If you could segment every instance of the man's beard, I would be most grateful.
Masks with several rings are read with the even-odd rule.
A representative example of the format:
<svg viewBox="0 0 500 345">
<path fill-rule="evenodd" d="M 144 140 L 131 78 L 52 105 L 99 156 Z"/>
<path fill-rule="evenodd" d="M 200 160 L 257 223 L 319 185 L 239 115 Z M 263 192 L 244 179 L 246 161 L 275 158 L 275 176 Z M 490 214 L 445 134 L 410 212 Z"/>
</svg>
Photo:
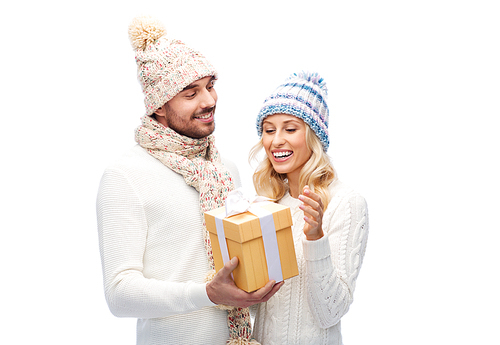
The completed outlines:
<svg viewBox="0 0 500 345">
<path fill-rule="evenodd" d="M 213 111 L 214 112 L 213 117 L 214 115 L 216 106 L 204 111 L 193 114 L 188 122 L 184 121 L 183 122 L 176 112 L 171 109 L 167 107 L 167 113 L 166 118 L 169 128 L 180 134 L 191 138 L 200 139 L 212 134 L 215 129 L 215 120 L 205 126 L 204 127 L 202 123 L 200 127 L 196 125 L 195 118 L 209 113 Z"/>
</svg>

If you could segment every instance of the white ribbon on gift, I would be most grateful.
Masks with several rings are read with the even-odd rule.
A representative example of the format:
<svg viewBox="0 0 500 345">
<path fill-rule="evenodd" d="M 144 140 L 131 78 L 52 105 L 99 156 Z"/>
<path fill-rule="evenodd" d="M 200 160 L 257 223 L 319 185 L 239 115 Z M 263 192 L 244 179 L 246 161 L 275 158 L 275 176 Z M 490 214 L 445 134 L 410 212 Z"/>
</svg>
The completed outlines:
<svg viewBox="0 0 500 345">
<path fill-rule="evenodd" d="M 266 258 L 269 280 L 274 280 L 277 282 L 283 281 L 283 277 L 282 272 L 275 227 L 272 212 L 264 209 L 257 205 L 259 203 L 269 203 L 271 199 L 260 196 L 253 196 L 241 188 L 239 188 L 229 193 L 226 199 L 225 205 L 226 211 L 225 217 L 221 215 L 215 216 L 215 220 L 219 244 L 224 264 L 230 260 L 226 242 L 223 224 L 223 218 L 246 212 L 250 212 L 259 218 Z"/>
</svg>

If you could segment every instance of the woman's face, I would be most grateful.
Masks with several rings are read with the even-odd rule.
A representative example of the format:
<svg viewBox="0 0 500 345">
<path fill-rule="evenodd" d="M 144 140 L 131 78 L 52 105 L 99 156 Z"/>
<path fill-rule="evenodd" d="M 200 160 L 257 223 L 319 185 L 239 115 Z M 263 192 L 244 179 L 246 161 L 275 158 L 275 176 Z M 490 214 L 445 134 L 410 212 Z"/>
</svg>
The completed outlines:
<svg viewBox="0 0 500 345">
<path fill-rule="evenodd" d="M 309 159 L 312 153 L 306 142 L 306 125 L 302 119 L 286 114 L 274 114 L 264 119 L 263 124 L 263 131 L 262 138 L 265 151 L 275 170 L 281 174 L 286 174 L 289 180 L 293 177 L 298 177 L 302 168 Z"/>
</svg>

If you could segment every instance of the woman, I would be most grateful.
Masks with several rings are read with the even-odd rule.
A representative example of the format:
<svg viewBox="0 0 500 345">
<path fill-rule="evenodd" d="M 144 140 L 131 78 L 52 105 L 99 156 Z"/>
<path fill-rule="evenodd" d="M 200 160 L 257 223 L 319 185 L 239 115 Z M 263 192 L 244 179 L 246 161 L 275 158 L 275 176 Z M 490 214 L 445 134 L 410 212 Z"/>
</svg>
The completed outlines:
<svg viewBox="0 0 500 345">
<path fill-rule="evenodd" d="M 293 222 L 292 229 L 299 269 L 299 275 L 288 280 L 270 300 L 252 309 L 256 313 L 254 337 L 263 344 L 342 344 L 340 320 L 346 313 L 353 300 L 353 292 L 366 247 L 368 232 L 368 216 L 366 203 L 363 197 L 339 181 L 326 153 L 329 145 L 328 132 L 328 107 L 326 102 L 327 90 L 324 80 L 317 74 L 299 73 L 291 76 L 267 98 L 257 118 L 257 128 L 261 141 L 252 149 L 250 158 L 256 158 L 259 151 L 263 148 L 266 154 L 253 176 L 256 193 L 277 200 L 281 204 L 291 207 Z"/>
</svg>

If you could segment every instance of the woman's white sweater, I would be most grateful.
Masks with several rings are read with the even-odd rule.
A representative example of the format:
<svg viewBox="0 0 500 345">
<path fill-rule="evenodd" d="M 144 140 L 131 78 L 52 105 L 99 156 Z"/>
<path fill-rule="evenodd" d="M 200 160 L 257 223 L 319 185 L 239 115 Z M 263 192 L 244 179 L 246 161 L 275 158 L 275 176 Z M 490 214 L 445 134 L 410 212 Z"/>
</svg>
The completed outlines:
<svg viewBox="0 0 500 345">
<path fill-rule="evenodd" d="M 340 320 L 347 312 L 352 301 L 357 277 L 364 257 L 368 234 L 368 214 L 365 199 L 341 182 L 337 181 L 330 186 L 332 198 L 323 216 L 323 225 L 324 237 L 316 241 L 307 241 L 303 233 L 304 221 L 304 212 L 298 208 L 302 201 L 293 198 L 288 194 L 278 203 L 291 207 L 293 222 L 292 228 L 299 270 L 299 275 L 285 281 L 284 285 L 267 303 L 263 303 L 252 310 L 256 312 L 254 335 L 257 340 L 266 345 L 295 344 L 327 345 L 342 344 Z"/>
</svg>

